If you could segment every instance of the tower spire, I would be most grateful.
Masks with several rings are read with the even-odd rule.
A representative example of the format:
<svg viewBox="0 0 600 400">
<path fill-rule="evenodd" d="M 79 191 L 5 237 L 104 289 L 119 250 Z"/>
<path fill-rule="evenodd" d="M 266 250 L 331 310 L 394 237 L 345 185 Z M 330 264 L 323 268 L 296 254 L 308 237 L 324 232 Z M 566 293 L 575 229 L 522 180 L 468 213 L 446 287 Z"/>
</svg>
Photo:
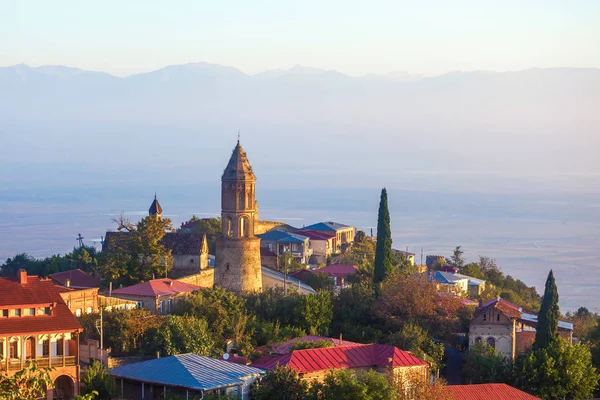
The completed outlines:
<svg viewBox="0 0 600 400">
<path fill-rule="evenodd" d="M 240 143 L 240 131 L 238 128 L 238 135 L 237 142 L 239 146 Z"/>
</svg>

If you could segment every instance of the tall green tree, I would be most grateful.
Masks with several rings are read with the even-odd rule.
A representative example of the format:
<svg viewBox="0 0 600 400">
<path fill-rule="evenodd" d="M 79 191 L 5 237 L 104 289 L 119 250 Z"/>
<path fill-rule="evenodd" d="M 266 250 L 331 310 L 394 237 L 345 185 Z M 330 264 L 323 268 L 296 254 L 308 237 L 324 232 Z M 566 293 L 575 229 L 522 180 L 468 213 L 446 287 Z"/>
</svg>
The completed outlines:
<svg viewBox="0 0 600 400">
<path fill-rule="evenodd" d="M 117 388 L 114 378 L 110 373 L 111 370 L 98 361 L 94 360 L 83 372 L 81 376 L 82 390 L 82 395 L 93 395 L 99 400 L 111 400 L 117 396 Z"/>
<path fill-rule="evenodd" d="M 516 386 L 523 390 L 547 400 L 561 400 L 565 399 L 580 400 L 592 398 L 599 379 L 598 374 L 592 363 L 592 358 L 589 348 L 581 343 L 573 345 L 567 340 L 558 337 L 545 348 L 532 349 L 525 355 L 517 359 L 514 373 Z"/>
<path fill-rule="evenodd" d="M 297 373 L 292 369 L 288 367 L 283 367 L 277 366 L 274 370 L 269 372 L 262 378 L 253 384 L 252 391 L 252 398 L 255 400 L 305 400 L 307 396 L 308 385 L 305 381 L 301 380 Z"/>
<path fill-rule="evenodd" d="M 535 341 L 533 345 L 534 349 L 542 349 L 547 347 L 557 338 L 558 326 L 558 322 L 560 314 L 558 305 L 559 297 L 557 288 L 553 274 L 553 271 L 551 270 L 546 281 L 544 294 L 540 311 L 538 317 Z"/>
<path fill-rule="evenodd" d="M 377 237 L 374 266 L 374 273 L 373 277 L 374 283 L 378 284 L 393 272 L 392 251 L 392 237 L 390 223 L 390 216 L 388 208 L 387 188 L 383 188 L 381 192 L 380 202 L 378 216 Z"/>
<path fill-rule="evenodd" d="M 457 246 L 453 252 L 453 255 L 450 257 L 454 265 L 459 268 L 463 267 L 464 263 L 464 260 L 462 256 L 463 256 L 464 252 L 461 248 L 461 246 Z"/>
</svg>

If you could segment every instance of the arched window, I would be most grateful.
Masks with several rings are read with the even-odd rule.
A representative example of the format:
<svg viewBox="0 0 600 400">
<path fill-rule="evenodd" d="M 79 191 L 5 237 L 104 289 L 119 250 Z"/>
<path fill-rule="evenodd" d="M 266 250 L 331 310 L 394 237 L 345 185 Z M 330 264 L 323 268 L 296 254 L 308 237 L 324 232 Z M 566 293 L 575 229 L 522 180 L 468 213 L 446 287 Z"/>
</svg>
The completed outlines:
<svg viewBox="0 0 600 400">
<path fill-rule="evenodd" d="M 478 343 L 482 342 L 482 338 L 480 337 L 478 337 L 475 339 L 475 343 Z"/>
<path fill-rule="evenodd" d="M 496 319 L 499 323 L 500 319 L 500 314 L 497 314 L 497 319 Z"/>
<path fill-rule="evenodd" d="M 227 231 L 226 233 L 228 237 L 232 237 L 233 235 L 233 230 L 232 221 L 230 217 L 228 217 L 227 220 Z"/>
<path fill-rule="evenodd" d="M 495 340 L 493 337 L 488 337 L 486 341 L 487 345 L 492 346 L 490 347 L 495 348 L 496 341 Z"/>
<path fill-rule="evenodd" d="M 239 222 L 239 231 L 240 229 L 239 236 L 242 237 L 248 237 L 249 235 L 248 218 L 244 216 L 241 216 Z"/>
</svg>

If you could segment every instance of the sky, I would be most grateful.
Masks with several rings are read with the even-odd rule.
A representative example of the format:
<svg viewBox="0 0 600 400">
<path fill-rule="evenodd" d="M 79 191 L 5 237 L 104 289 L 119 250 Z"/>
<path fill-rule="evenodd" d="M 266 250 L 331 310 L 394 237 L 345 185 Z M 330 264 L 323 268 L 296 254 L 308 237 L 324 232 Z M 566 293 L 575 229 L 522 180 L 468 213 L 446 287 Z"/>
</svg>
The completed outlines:
<svg viewBox="0 0 600 400">
<path fill-rule="evenodd" d="M 296 65 L 333 69 L 354 76 L 400 72 L 429 75 L 436 75 L 454 71 L 490 70 L 499 71 L 554 67 L 600 67 L 600 0 L 458 0 L 454 1 L 432 0 L 410 1 L 393 0 L 353 1 L 323 0 L 283 1 L 279 0 L 223 1 L 183 0 L 173 2 L 145 0 L 104 0 L 100 1 L 60 0 L 5 0 L 0 3 L 0 65 L 6 66 L 24 63 L 34 66 L 53 64 L 107 72 L 120 76 L 155 70 L 168 65 L 202 61 L 235 67 L 249 75 L 272 69 L 286 69 Z"/>
</svg>

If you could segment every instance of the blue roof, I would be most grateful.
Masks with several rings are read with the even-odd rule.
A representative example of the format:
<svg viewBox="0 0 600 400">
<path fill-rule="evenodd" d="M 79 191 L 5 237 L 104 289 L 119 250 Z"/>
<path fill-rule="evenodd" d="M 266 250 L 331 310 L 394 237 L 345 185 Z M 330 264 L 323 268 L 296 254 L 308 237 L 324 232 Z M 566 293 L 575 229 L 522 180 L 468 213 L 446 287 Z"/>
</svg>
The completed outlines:
<svg viewBox="0 0 600 400">
<path fill-rule="evenodd" d="M 469 285 L 472 286 L 479 286 L 485 282 L 485 280 L 474 278 L 461 274 L 456 273 L 455 276 L 467 279 L 469 280 Z"/>
<path fill-rule="evenodd" d="M 455 274 L 450 273 L 441 271 L 437 271 L 434 276 L 434 279 L 439 282 L 451 285 L 455 285 L 457 281 L 464 279 L 468 279 L 466 277 L 458 276 Z"/>
<path fill-rule="evenodd" d="M 286 232 L 277 230 L 273 230 L 260 235 L 256 235 L 259 237 L 263 240 L 270 241 L 277 241 L 283 238 L 289 237 L 287 236 L 290 235 Z"/>
<path fill-rule="evenodd" d="M 257 377 L 265 372 L 257 368 L 189 353 L 125 365 L 113 369 L 111 373 L 115 377 L 163 385 L 181 387 L 196 390 L 211 390 L 219 388 L 241 385 L 250 377 Z"/>
<path fill-rule="evenodd" d="M 304 243 L 308 238 L 307 236 L 281 231 L 274 230 L 257 236 L 261 238 L 261 240 L 270 241 L 274 241 L 286 243 Z"/>
<path fill-rule="evenodd" d="M 331 221 L 327 221 L 325 222 L 321 222 L 311 225 L 303 227 L 302 229 L 306 230 L 323 231 L 337 231 L 343 229 L 350 228 L 350 226 L 338 223 Z"/>
<path fill-rule="evenodd" d="M 301 281 L 296 278 L 292 277 L 288 274 L 286 279 L 290 287 L 298 288 L 299 286 L 304 290 L 312 294 L 316 294 L 316 291 L 312 287 Z M 263 266 L 261 270 L 262 274 L 274 279 L 281 281 L 283 287 L 284 274 L 280 272 L 274 270 Z"/>
</svg>

